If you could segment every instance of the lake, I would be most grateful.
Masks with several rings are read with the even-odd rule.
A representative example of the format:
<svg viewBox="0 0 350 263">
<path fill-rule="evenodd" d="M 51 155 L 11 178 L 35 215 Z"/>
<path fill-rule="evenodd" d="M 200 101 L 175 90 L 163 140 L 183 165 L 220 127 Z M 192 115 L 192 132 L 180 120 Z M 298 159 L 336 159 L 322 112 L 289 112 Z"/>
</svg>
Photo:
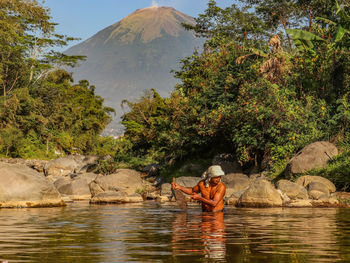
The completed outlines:
<svg viewBox="0 0 350 263">
<path fill-rule="evenodd" d="M 19 262 L 164 262 L 350 262 L 350 209 L 338 208 L 284 208 L 250 209 L 227 207 L 225 213 L 202 213 L 198 205 L 192 205 L 186 213 L 171 204 L 163 204 L 150 201 L 139 204 L 115 205 L 90 205 L 85 202 L 74 203 L 62 208 L 0 209 L 0 261 Z"/>
</svg>

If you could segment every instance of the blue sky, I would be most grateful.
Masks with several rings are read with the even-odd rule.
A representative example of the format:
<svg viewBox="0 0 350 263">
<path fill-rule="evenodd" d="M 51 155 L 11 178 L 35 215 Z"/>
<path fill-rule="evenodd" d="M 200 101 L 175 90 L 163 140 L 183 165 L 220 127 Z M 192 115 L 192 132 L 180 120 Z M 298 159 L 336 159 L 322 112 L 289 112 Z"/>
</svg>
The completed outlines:
<svg viewBox="0 0 350 263">
<path fill-rule="evenodd" d="M 46 0 L 43 5 L 51 9 L 52 21 L 59 24 L 56 28 L 57 33 L 63 34 L 74 37 L 78 37 L 85 40 L 104 28 L 117 22 L 137 9 L 148 7 L 155 4 L 159 6 L 171 6 L 184 13 L 195 17 L 206 9 L 208 0 L 125 0 Z M 230 6 L 235 0 L 217 0 L 218 6 L 223 7 Z M 76 44 L 71 42 L 70 46 Z"/>
</svg>

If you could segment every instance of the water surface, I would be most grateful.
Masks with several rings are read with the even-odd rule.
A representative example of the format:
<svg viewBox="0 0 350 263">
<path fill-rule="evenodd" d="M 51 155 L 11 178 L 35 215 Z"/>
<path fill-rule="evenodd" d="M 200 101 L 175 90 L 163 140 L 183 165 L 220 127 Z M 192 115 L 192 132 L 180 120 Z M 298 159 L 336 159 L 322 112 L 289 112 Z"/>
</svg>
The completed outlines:
<svg viewBox="0 0 350 263">
<path fill-rule="evenodd" d="M 0 209 L 0 261 L 17 262 L 182 262 L 350 262 L 350 209 L 330 208 L 287 208 L 253 209 L 227 208 L 226 213 L 202 213 L 199 206 L 193 206 L 185 213 L 171 205 L 162 205 L 153 201 L 140 204 L 116 205 L 90 205 L 86 203 L 75 203 L 63 208 Z"/>
</svg>

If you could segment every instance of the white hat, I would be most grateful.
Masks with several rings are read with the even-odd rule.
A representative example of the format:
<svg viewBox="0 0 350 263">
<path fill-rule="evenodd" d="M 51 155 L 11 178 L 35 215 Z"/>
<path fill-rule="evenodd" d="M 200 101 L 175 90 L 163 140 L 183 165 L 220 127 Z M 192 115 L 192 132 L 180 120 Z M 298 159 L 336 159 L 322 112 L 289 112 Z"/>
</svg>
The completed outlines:
<svg viewBox="0 0 350 263">
<path fill-rule="evenodd" d="M 205 186 L 208 187 L 209 187 L 209 182 L 211 178 L 216 177 L 220 177 L 225 175 L 224 171 L 222 170 L 221 166 L 217 165 L 212 165 L 214 166 L 210 166 L 202 175 L 202 179 L 203 177 L 205 180 Z"/>
</svg>

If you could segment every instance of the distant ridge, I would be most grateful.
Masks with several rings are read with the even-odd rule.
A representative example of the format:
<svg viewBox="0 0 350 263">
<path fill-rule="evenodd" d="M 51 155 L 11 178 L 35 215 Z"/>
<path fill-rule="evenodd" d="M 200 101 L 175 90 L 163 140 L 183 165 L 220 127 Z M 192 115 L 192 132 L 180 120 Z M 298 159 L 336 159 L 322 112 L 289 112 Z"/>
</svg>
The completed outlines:
<svg viewBox="0 0 350 263">
<path fill-rule="evenodd" d="M 75 80 L 86 79 L 96 86 L 96 93 L 105 98 L 106 105 L 114 107 L 117 111 L 117 118 L 111 127 L 115 128 L 119 122 L 121 114 L 120 104 L 122 100 L 127 99 L 132 100 L 140 97 L 143 91 L 155 88 L 163 96 L 167 96 L 177 82 L 169 71 L 178 68 L 181 59 L 192 54 L 195 48 L 201 47 L 203 40 L 195 37 L 193 33 L 185 30 L 181 24 L 186 23 L 191 24 L 195 22 L 193 18 L 170 7 L 149 7 L 143 9 L 139 9 L 118 22 L 100 31 L 88 39 L 66 51 L 67 54 L 85 55 L 89 58 L 73 71 Z"/>
</svg>

